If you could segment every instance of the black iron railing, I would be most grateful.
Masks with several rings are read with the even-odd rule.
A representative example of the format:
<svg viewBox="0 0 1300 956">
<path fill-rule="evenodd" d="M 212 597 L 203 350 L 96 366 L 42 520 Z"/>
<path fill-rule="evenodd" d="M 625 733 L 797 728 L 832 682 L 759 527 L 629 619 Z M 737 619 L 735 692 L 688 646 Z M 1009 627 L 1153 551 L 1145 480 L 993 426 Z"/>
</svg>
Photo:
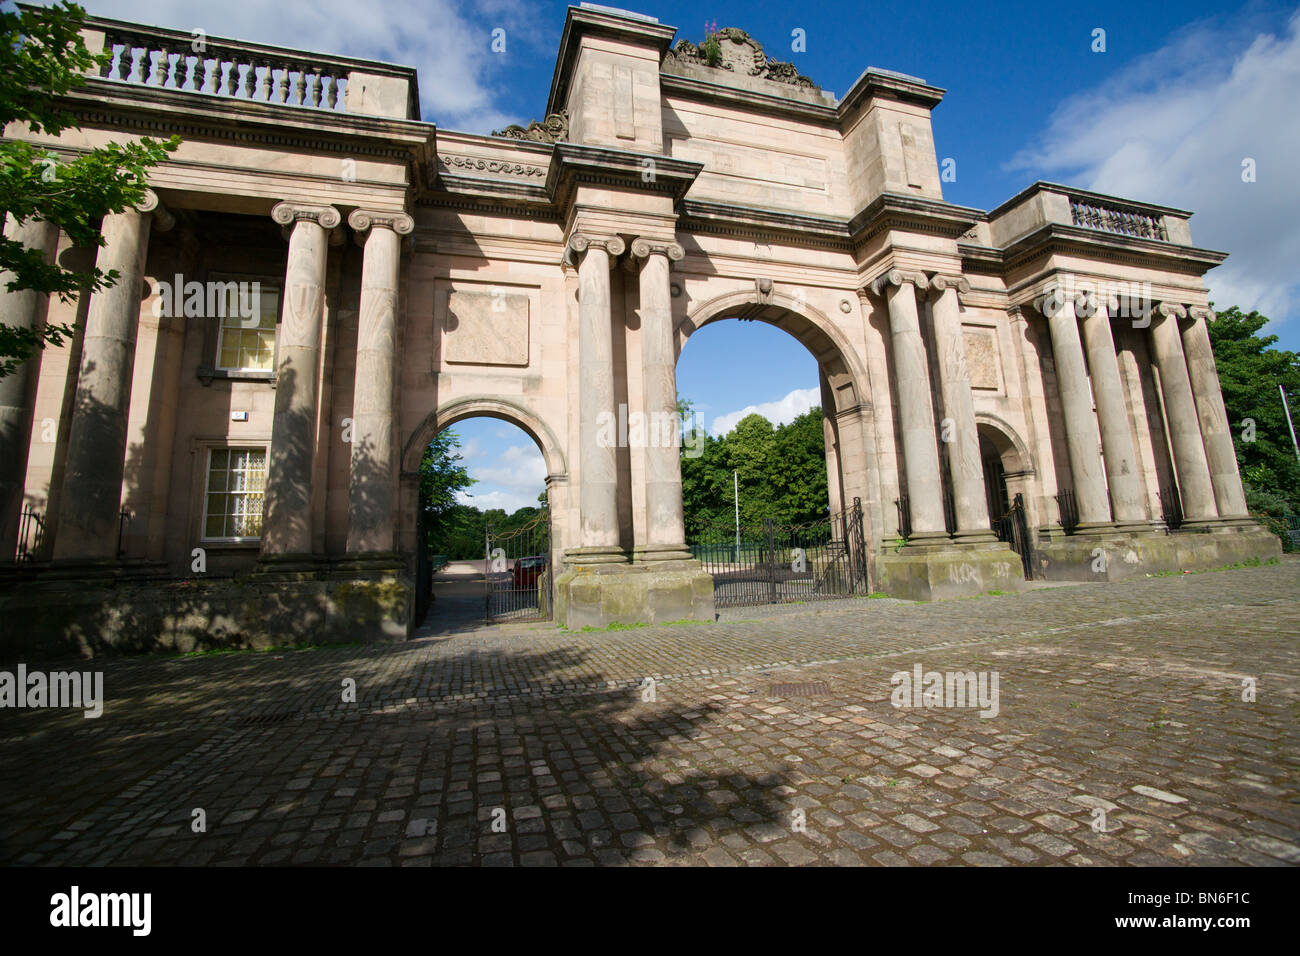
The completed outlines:
<svg viewBox="0 0 1300 956">
<path fill-rule="evenodd" d="M 999 518 L 993 520 L 993 529 L 999 540 L 1007 542 L 1021 558 L 1025 580 L 1033 580 L 1034 561 L 1032 540 L 1029 533 L 1027 518 L 1022 494 L 1017 493 L 1008 511 Z"/>
<path fill-rule="evenodd" d="M 912 527 L 910 507 L 910 502 L 907 495 L 901 495 L 895 502 L 897 511 L 898 523 L 898 535 L 905 540 L 910 538 L 912 534 Z"/>
<path fill-rule="evenodd" d="M 1169 531 L 1176 531 L 1182 527 L 1184 519 L 1179 491 L 1177 486 L 1168 486 L 1160 489 L 1159 493 L 1162 511 L 1162 517 Z"/>
<path fill-rule="evenodd" d="M 15 561 L 21 563 L 37 560 L 43 542 L 45 525 L 42 515 L 28 506 L 24 506 L 20 513 L 19 529 L 15 557 Z"/>
<path fill-rule="evenodd" d="M 823 600 L 868 592 L 866 549 L 860 501 L 856 498 L 852 509 L 804 524 L 782 525 L 771 519 L 743 524 L 721 522 L 705 526 L 690 537 L 689 550 L 713 577 L 715 606 L 722 607 Z"/>
<path fill-rule="evenodd" d="M 485 616 L 488 622 L 542 620 L 550 618 L 552 613 L 551 531 L 549 509 L 543 509 L 536 517 L 520 528 L 498 532 L 490 528 L 486 532 L 485 595 Z"/>
<path fill-rule="evenodd" d="M 1066 534 L 1073 534 L 1079 523 L 1079 517 L 1077 503 L 1073 489 L 1063 489 L 1057 493 L 1056 498 L 1061 526 Z"/>
</svg>

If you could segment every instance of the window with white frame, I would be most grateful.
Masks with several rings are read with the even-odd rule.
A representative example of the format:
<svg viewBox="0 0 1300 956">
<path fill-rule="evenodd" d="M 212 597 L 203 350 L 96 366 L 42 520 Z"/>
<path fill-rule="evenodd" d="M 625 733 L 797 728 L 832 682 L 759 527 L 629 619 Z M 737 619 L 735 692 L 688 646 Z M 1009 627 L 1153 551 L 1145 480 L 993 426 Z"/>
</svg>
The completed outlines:
<svg viewBox="0 0 1300 956">
<path fill-rule="evenodd" d="M 281 294 L 280 286 L 259 280 L 232 279 L 216 279 L 210 284 L 219 319 L 217 368 L 230 371 L 272 371 L 274 362 L 276 329 L 279 313 Z"/>
<path fill-rule="evenodd" d="M 205 499 L 204 538 L 208 540 L 241 541 L 255 541 L 260 538 L 266 475 L 266 448 L 210 448 Z"/>
</svg>

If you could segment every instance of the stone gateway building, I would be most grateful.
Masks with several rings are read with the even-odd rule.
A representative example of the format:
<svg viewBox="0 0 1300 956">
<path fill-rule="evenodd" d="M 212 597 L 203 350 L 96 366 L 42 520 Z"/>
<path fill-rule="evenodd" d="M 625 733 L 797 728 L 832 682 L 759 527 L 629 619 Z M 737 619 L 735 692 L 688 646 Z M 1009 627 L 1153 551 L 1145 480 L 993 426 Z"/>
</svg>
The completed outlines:
<svg viewBox="0 0 1300 956">
<path fill-rule="evenodd" d="M 1023 586 L 1025 576 L 1087 581 L 1218 565 L 1278 553 L 1278 541 L 1249 519 L 1206 327 L 1214 320 L 1202 276 L 1226 257 L 1193 245 L 1186 211 L 1039 182 L 990 212 L 946 203 L 930 121 L 945 92 L 915 77 L 870 68 L 838 99 L 736 29 L 721 30 L 718 47 L 696 47 L 650 17 L 588 5 L 568 10 L 543 120 L 488 136 L 446 131 L 420 118 L 414 69 L 212 37 L 195 53 L 190 33 L 98 18 L 87 20 L 88 45 L 114 53 L 110 67 L 61 99 L 81 127 L 53 139 L 14 126 L 5 131 L 65 157 L 108 142 L 180 134 L 182 146 L 151 173 L 148 202 L 104 220 L 102 249 L 77 249 L 45 222 L 7 223 L 7 234 L 73 268 L 117 269 L 116 286 L 71 304 L 6 292 L 0 318 L 13 325 L 76 324 L 76 340 L 38 355 L 0 382 L 0 615 L 5 651 L 44 652 L 407 637 L 416 625 L 421 453 L 441 430 L 471 415 L 503 418 L 529 433 L 545 458 L 550 521 L 548 581 L 557 622 L 571 626 L 713 617 L 715 583 L 684 540 L 679 450 L 670 443 L 604 440 L 611 416 L 676 414 L 675 360 L 694 331 L 717 319 L 761 320 L 791 333 L 819 362 L 831 512 L 862 509 L 858 591 L 928 599 Z M 1014 512 L 1024 533 L 994 533 L 1006 512 Z"/>
</svg>

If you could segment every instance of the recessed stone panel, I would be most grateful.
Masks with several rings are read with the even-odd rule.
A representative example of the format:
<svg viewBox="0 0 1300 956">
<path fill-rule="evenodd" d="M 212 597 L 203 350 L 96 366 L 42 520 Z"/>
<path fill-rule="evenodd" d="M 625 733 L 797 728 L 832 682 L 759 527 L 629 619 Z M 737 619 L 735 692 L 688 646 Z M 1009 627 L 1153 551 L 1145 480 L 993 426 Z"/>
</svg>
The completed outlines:
<svg viewBox="0 0 1300 956">
<path fill-rule="evenodd" d="M 443 330 L 443 358 L 448 364 L 460 364 L 521 367 L 529 365 L 530 299 L 526 293 L 510 289 L 485 287 L 481 290 L 450 289 L 442 290 L 441 326 Z"/>
<path fill-rule="evenodd" d="M 963 326 L 967 363 L 972 388 L 1000 391 L 1002 387 L 1000 355 L 997 336 L 994 328 L 982 326 Z"/>
</svg>

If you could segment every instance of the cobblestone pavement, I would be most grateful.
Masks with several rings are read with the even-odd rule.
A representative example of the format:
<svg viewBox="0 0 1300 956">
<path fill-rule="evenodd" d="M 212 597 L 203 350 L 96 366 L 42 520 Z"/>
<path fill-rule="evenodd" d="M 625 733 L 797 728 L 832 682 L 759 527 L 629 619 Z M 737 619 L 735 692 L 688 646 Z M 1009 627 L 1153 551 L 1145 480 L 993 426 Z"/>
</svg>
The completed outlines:
<svg viewBox="0 0 1300 956">
<path fill-rule="evenodd" d="M 860 599 L 708 624 L 575 634 L 541 625 L 424 638 L 398 645 L 104 662 L 106 706 L 99 720 L 66 710 L 0 710 L 0 862 L 24 864 L 676 864 L 1292 864 L 1300 862 L 1297 725 L 1300 702 L 1300 560 L 1276 566 L 1035 591 L 926 605 Z M 892 674 L 924 670 L 998 672 L 999 712 L 986 720 L 974 708 L 894 708 Z M 357 681 L 357 704 L 340 700 L 347 678 Z M 1256 700 L 1242 700 L 1246 678 L 1257 681 Z M 643 700 L 646 677 L 655 678 L 655 700 Z M 207 832 L 191 827 L 201 808 Z"/>
</svg>

